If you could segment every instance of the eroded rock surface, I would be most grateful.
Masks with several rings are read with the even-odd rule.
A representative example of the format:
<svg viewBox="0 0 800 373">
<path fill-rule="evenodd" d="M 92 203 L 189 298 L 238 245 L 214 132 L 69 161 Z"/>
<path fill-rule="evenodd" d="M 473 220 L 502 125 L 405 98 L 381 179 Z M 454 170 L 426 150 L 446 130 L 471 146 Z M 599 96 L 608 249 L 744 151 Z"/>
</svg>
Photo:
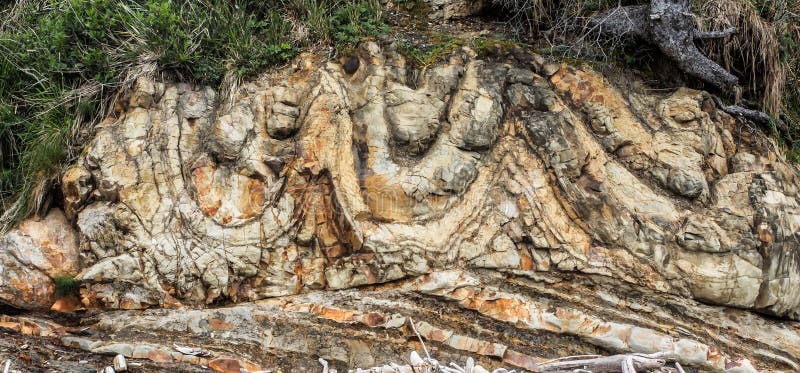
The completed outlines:
<svg viewBox="0 0 800 373">
<path fill-rule="evenodd" d="M 19 307 L 46 307 L 53 300 L 51 279 L 60 271 L 82 280 L 81 298 L 85 307 L 133 309 L 267 301 L 219 311 L 252 316 L 255 309 L 280 306 L 292 296 L 407 281 L 403 291 L 446 305 L 463 318 L 472 310 L 508 329 L 576 337 L 588 344 L 569 352 L 591 353 L 590 345 L 603 351 L 678 351 L 687 364 L 715 371 L 738 367 L 736 357 L 747 357 L 763 367 L 798 369 L 798 324 L 766 320 L 740 308 L 794 320 L 800 319 L 799 206 L 797 169 L 781 160 L 763 136 L 740 127 L 703 92 L 684 89 L 662 94 L 628 87 L 624 90 L 590 69 L 550 65 L 546 74 L 524 63 L 482 60 L 466 49 L 411 81 L 404 59 L 391 48 L 368 43 L 359 50 L 360 68 L 350 76 L 338 64 L 306 54 L 291 67 L 245 85 L 224 103 L 212 89 L 140 80 L 125 109 L 104 121 L 76 165 L 63 176 L 64 213 L 50 212 L 57 223 L 28 222 L 3 238 L 2 270 L 13 275 L 0 278 L 0 298 Z M 478 338 L 464 329 L 429 337 L 453 349 L 482 355 L 521 368 L 536 349 L 519 350 L 520 339 L 480 343 L 455 337 Z M 39 257 L 64 256 L 64 266 L 53 267 L 45 260 L 24 262 L 14 252 L 40 249 Z M 355 365 L 349 352 L 364 348 L 356 342 L 332 360 Z M 401 351 L 390 344 L 363 367 Z M 361 316 L 387 323 L 390 306 L 377 316 Z M 41 278 L 24 289 L 14 278 Z M 741 329 L 713 332 L 706 323 Z M 291 354 L 309 355 L 316 347 L 306 346 Z M 727 307 L 737 316 L 696 302 Z M 45 244 L 43 236 L 57 237 L 58 245 Z M 631 293 L 649 299 L 642 302 L 627 298 Z"/>
<path fill-rule="evenodd" d="M 0 301 L 16 307 L 27 308 L 49 308 L 56 299 L 56 284 L 53 280 L 77 275 L 80 270 L 79 250 L 76 234 L 60 210 L 53 210 L 41 220 L 27 220 L 16 229 L 0 238 Z"/>
</svg>

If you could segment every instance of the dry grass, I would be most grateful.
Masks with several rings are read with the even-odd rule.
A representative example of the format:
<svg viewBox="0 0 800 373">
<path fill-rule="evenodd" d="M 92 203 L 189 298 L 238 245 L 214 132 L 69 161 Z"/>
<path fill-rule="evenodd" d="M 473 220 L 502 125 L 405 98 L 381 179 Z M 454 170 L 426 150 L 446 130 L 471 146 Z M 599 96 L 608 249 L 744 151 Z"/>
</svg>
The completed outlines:
<svg viewBox="0 0 800 373">
<path fill-rule="evenodd" d="M 493 3 L 501 7 L 505 10 L 509 12 L 511 21 L 515 23 L 523 25 L 528 32 L 539 30 L 541 25 L 548 24 L 553 21 L 552 13 L 556 5 L 553 0 L 492 0 Z"/>
<path fill-rule="evenodd" d="M 787 158 L 800 162 L 800 0 L 694 0 L 693 12 L 697 17 L 699 30 L 714 31 L 735 27 L 738 33 L 726 38 L 701 42 L 698 46 L 723 67 L 738 77 L 741 85 L 733 92 L 721 92 L 737 101 L 744 99 L 744 105 L 766 112 L 773 118 L 782 120 L 790 130 L 777 135 L 776 139 L 787 147 Z M 517 23 L 521 32 L 527 33 L 526 37 L 541 48 L 542 53 L 598 62 L 620 61 L 638 68 L 648 68 L 631 53 L 631 48 L 619 48 L 626 45 L 626 41 L 611 39 L 586 27 L 589 19 L 601 12 L 623 6 L 648 4 L 650 0 L 493 0 L 494 4 L 501 7 L 511 22 Z"/>
<path fill-rule="evenodd" d="M 703 2 L 699 9 L 703 29 L 718 30 L 736 26 L 738 32 L 729 39 L 708 42 L 707 49 L 711 57 L 721 63 L 723 67 L 740 77 L 743 88 L 748 96 L 760 99 L 760 104 L 765 112 L 777 117 L 781 110 L 788 70 L 787 61 L 781 54 L 781 41 L 780 36 L 784 33 L 788 18 L 786 0 L 770 3 L 768 8 L 760 8 L 746 0 L 709 0 Z"/>
</svg>

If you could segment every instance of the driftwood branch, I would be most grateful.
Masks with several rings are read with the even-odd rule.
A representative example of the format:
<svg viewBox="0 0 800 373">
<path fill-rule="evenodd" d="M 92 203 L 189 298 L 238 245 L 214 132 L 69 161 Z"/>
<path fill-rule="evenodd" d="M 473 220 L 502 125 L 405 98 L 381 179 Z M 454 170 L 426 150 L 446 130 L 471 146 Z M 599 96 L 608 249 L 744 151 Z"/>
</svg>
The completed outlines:
<svg viewBox="0 0 800 373">
<path fill-rule="evenodd" d="M 643 354 L 624 354 L 609 356 L 599 356 L 587 358 L 587 355 L 566 357 L 543 363 L 532 372 L 555 373 L 576 373 L 580 372 L 587 373 L 628 373 L 662 371 L 665 366 L 667 358 L 671 359 L 675 357 L 660 353 L 647 355 Z M 355 373 L 454 373 L 487 373 L 490 371 L 475 363 L 472 358 L 468 358 L 465 365 L 461 366 L 452 362 L 448 365 L 442 365 L 437 360 L 430 358 L 422 359 L 416 351 L 412 351 L 409 358 L 409 364 L 401 365 L 390 363 L 386 365 L 364 369 L 350 370 Z M 513 373 L 516 371 L 498 368 L 491 373 Z M 327 371 L 328 365 L 325 360 L 319 359 L 323 367 L 323 373 Z M 680 366 L 676 364 L 677 370 L 681 370 Z"/>
<path fill-rule="evenodd" d="M 593 30 L 620 38 L 629 37 L 655 45 L 683 71 L 723 91 L 727 91 L 738 85 L 738 78 L 704 55 L 694 43 L 696 39 L 726 36 L 736 31 L 729 29 L 721 31 L 701 32 L 696 29 L 695 18 L 691 11 L 691 0 L 651 0 L 650 5 L 618 7 L 591 18 L 590 23 Z"/>
<path fill-rule="evenodd" d="M 596 373 L 612 373 L 621 372 L 626 373 L 630 372 L 633 373 L 644 370 L 654 370 L 662 367 L 667 363 L 660 354 L 649 355 L 629 354 L 617 355 L 587 359 L 569 360 L 550 363 L 540 365 L 541 372 L 553 373 L 570 372 L 579 369 L 590 371 Z"/>
</svg>

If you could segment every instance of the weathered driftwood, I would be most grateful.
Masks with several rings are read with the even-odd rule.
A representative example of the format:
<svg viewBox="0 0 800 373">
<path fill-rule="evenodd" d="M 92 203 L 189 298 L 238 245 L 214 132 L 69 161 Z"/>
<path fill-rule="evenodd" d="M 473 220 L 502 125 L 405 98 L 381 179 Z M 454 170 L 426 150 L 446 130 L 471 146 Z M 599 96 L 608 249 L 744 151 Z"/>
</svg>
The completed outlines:
<svg viewBox="0 0 800 373">
<path fill-rule="evenodd" d="M 625 354 L 609 356 L 591 355 L 583 355 L 566 357 L 550 360 L 536 366 L 533 372 L 578 372 L 609 373 L 613 372 L 634 373 L 641 371 L 649 371 L 662 368 L 666 363 L 666 355 L 661 353 L 647 355 L 643 354 Z M 463 366 L 451 362 L 447 365 L 442 364 L 431 357 L 422 337 L 417 330 L 413 320 L 409 318 L 408 322 L 419 340 L 426 357 L 422 357 L 414 350 L 409 355 L 408 364 L 402 365 L 392 363 L 381 366 L 351 371 L 357 373 L 414 373 L 439 372 L 450 373 L 488 373 L 489 371 L 474 362 L 473 358 L 468 358 Z M 323 373 L 329 373 L 328 365 L 325 360 L 319 359 L 323 367 Z M 515 372 L 500 368 L 493 371 L 493 373 L 508 373 Z"/>
<path fill-rule="evenodd" d="M 588 355 L 566 357 L 552 360 L 541 364 L 536 371 L 548 373 L 574 373 L 579 372 L 602 373 L 633 373 L 645 371 L 649 372 L 654 371 L 675 371 L 670 368 L 665 368 L 666 359 L 664 354 L 657 353 L 648 355 L 642 354 L 624 354 L 609 356 Z M 393 363 L 371 368 L 350 370 L 354 373 L 427 373 L 431 372 L 458 373 L 490 373 L 487 369 L 475 363 L 470 357 L 463 366 L 452 362 L 446 366 L 431 358 L 422 358 L 416 351 L 412 351 L 406 365 L 400 365 Z M 498 368 L 491 373 L 512 373 L 516 371 Z M 320 358 L 324 373 L 329 373 L 327 362 Z M 683 373 L 682 367 L 676 363 L 675 367 L 678 372 Z"/>
<path fill-rule="evenodd" d="M 618 7 L 591 18 L 592 29 L 600 33 L 622 38 L 631 37 L 657 46 L 661 52 L 675 62 L 681 70 L 725 92 L 737 86 L 738 78 L 704 55 L 694 43 L 698 40 L 724 37 L 736 32 L 735 28 L 718 31 L 704 32 L 697 30 L 695 18 L 691 10 L 692 1 L 688 0 L 651 0 L 650 5 Z"/>
<path fill-rule="evenodd" d="M 585 359 L 570 360 L 558 361 L 539 365 L 541 372 L 572 372 L 579 369 L 590 371 L 596 373 L 609 373 L 614 372 L 633 373 L 644 370 L 651 370 L 658 369 L 664 366 L 666 362 L 660 354 L 647 355 L 637 354 L 624 354 L 610 356 Z"/>
</svg>

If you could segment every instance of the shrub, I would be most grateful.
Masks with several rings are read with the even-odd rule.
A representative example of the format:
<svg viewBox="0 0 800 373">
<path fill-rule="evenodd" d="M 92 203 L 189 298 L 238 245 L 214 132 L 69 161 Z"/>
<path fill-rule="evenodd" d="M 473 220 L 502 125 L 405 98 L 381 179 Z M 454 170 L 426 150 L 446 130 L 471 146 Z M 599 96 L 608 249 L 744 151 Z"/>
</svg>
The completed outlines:
<svg viewBox="0 0 800 373">
<path fill-rule="evenodd" d="M 331 25 L 334 40 L 339 44 L 350 45 L 354 45 L 364 37 L 369 36 L 375 36 L 386 32 L 389 27 L 382 22 L 380 3 L 376 0 L 370 0 L 366 1 L 360 1 L 348 4 L 336 10 L 333 15 Z"/>
</svg>

